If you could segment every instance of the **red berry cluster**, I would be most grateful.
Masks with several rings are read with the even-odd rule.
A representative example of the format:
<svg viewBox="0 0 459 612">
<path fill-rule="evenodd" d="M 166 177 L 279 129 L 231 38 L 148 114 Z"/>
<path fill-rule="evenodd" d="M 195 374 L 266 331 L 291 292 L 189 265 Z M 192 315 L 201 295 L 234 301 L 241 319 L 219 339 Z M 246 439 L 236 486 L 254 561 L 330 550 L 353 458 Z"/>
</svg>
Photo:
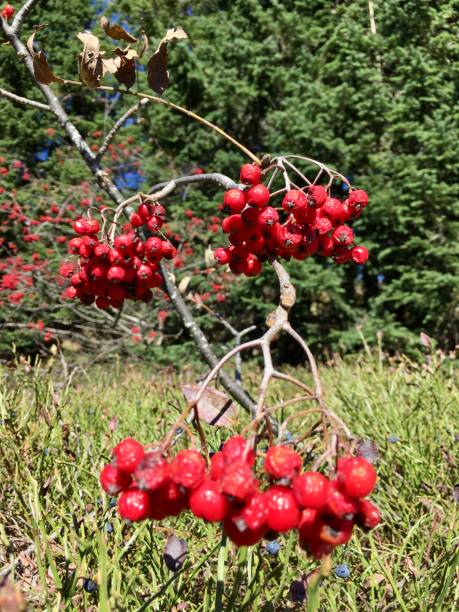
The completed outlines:
<svg viewBox="0 0 459 612">
<path fill-rule="evenodd" d="M 217 248 L 214 253 L 216 263 L 223 265 L 228 264 L 233 273 L 255 276 L 261 272 L 262 263 L 273 257 L 302 260 L 312 255 L 330 256 L 337 263 L 344 263 L 351 260 L 358 264 L 364 264 L 368 258 L 368 250 L 363 246 L 354 246 L 354 231 L 345 222 L 358 218 L 368 203 L 368 196 L 364 190 L 352 190 L 344 201 L 331 197 L 326 188 L 319 185 L 310 185 L 303 190 L 293 189 L 285 192 L 279 209 L 270 204 L 270 193 L 268 188 L 261 183 L 261 168 L 255 164 L 244 164 L 240 171 L 240 181 L 248 186 L 245 190 L 231 189 L 225 192 L 223 200 L 223 212 L 228 215 L 222 220 L 222 230 L 228 234 L 230 246 Z"/>
<path fill-rule="evenodd" d="M 10 20 L 13 16 L 15 11 L 14 7 L 10 4 L 6 4 L 2 10 L 1 12 L 1 16 L 6 20 Z"/>
<path fill-rule="evenodd" d="M 158 263 L 162 258 L 171 259 L 175 256 L 176 249 L 169 241 L 155 235 L 143 240 L 138 236 L 136 230 L 144 226 L 151 232 L 158 232 L 164 223 L 165 209 L 161 204 L 152 204 L 142 203 L 131 216 L 129 225 L 122 228 L 126 231 L 114 237 L 112 244 L 99 237 L 100 225 L 96 219 L 80 217 L 71 224 L 77 236 L 68 241 L 68 253 L 79 256 L 77 262 L 66 261 L 61 264 L 60 271 L 61 275 L 70 280 L 70 285 L 66 290 L 66 296 L 71 299 L 79 298 L 83 303 L 88 305 L 94 302 L 99 309 L 120 308 L 126 299 L 148 302 L 152 299 L 152 288 L 159 287 L 162 283 L 162 277 L 158 271 Z"/>
<path fill-rule="evenodd" d="M 168 516 L 175 516 L 188 508 L 195 516 L 210 522 L 222 522 L 224 531 L 237 546 L 252 545 L 264 538 L 272 538 L 281 533 L 297 528 L 301 546 L 316 558 L 329 554 L 337 545 L 346 543 L 350 538 L 355 524 L 366 530 L 376 527 L 380 520 L 379 509 L 366 498 L 373 490 L 377 477 L 373 466 L 362 457 L 345 457 L 338 460 L 336 478 L 329 480 L 319 472 L 301 472 L 302 457 L 290 447 L 281 445 L 271 446 L 263 457 L 266 486 L 262 491 L 254 472 L 255 454 L 243 436 L 233 436 L 226 441 L 221 450 L 212 455 L 209 467 L 202 455 L 196 450 L 181 450 L 169 461 L 157 450 L 148 451 L 136 440 L 128 438 L 119 443 L 113 451 L 113 461 L 102 469 L 99 479 L 103 488 L 109 495 L 119 495 L 118 510 L 121 517 L 131 521 L 150 519 L 160 520 Z"/>
</svg>

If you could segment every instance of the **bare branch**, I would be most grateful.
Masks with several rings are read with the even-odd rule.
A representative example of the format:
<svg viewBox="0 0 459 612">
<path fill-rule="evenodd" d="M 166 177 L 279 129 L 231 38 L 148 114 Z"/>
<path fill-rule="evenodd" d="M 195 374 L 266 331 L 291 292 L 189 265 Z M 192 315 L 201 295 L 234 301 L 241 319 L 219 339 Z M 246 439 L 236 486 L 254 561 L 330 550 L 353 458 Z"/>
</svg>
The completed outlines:
<svg viewBox="0 0 459 612">
<path fill-rule="evenodd" d="M 233 188 L 240 189 L 245 189 L 247 185 L 238 184 L 230 178 L 223 174 L 219 173 L 206 173 L 208 174 L 190 175 L 174 178 L 173 180 L 176 186 L 192 183 L 211 182 L 215 183 L 221 186 L 225 189 L 229 189 Z M 167 181 L 155 185 L 150 189 L 150 193 L 162 188 L 171 181 Z"/>
<path fill-rule="evenodd" d="M 28 14 L 40 0 L 27 0 L 23 6 L 18 10 L 14 19 L 11 25 L 11 32 L 18 37 L 24 20 Z"/>
<path fill-rule="evenodd" d="M 105 138 L 103 142 L 96 155 L 96 159 L 100 161 L 107 150 L 110 144 L 117 133 L 121 129 L 128 118 L 132 115 L 138 111 L 141 106 L 145 106 L 148 101 L 145 97 L 138 102 L 138 103 L 134 105 L 125 112 L 116 122 Z"/>
<path fill-rule="evenodd" d="M 19 96 L 8 91 L 0 88 L 0 96 L 10 100 L 18 104 L 25 106 L 29 106 L 37 108 L 46 111 L 51 112 L 50 106 L 37 101 Z"/>
</svg>

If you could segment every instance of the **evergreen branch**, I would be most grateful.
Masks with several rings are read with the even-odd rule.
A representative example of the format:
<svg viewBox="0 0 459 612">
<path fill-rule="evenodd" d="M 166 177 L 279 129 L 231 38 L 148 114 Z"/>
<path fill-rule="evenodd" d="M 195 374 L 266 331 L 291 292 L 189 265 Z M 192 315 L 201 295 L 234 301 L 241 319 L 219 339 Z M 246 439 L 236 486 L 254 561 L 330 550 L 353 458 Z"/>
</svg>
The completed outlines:
<svg viewBox="0 0 459 612">
<path fill-rule="evenodd" d="M 42 110 L 50 112 L 51 108 L 50 106 L 34 100 L 19 96 L 8 91 L 0 88 L 0 96 L 10 100 L 16 103 L 21 105 L 34 107 Z"/>
<path fill-rule="evenodd" d="M 133 114 L 139 110 L 140 106 L 144 106 L 148 101 L 145 99 L 141 99 L 139 102 L 127 110 L 116 122 L 105 138 L 103 142 L 96 155 L 96 159 L 100 161 L 107 150 L 111 142 L 117 133 L 123 126 L 127 119 Z"/>
</svg>

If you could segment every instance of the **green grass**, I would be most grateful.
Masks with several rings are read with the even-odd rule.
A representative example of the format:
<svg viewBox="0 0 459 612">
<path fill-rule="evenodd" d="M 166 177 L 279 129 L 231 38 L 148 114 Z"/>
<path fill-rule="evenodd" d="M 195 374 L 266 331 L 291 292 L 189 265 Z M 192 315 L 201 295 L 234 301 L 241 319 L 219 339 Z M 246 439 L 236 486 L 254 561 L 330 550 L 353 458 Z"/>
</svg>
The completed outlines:
<svg viewBox="0 0 459 612">
<path fill-rule="evenodd" d="M 289 584 L 318 568 L 298 546 L 295 537 L 280 537 L 281 549 L 277 557 L 270 556 L 263 546 L 239 550 L 222 541 L 220 527 L 195 520 L 188 513 L 160 524 L 145 523 L 131 526 L 122 523 L 98 485 L 98 471 L 114 444 L 127 435 L 135 435 L 144 443 L 159 439 L 177 416 L 182 400 L 179 385 L 194 379 L 191 370 L 178 375 L 119 364 L 78 372 L 70 383 L 59 379 L 59 372 L 48 376 L 45 366 L 33 369 L 23 363 L 14 369 L 3 369 L 0 390 L 1 445 L 0 450 L 0 568 L 13 563 L 10 580 L 19 586 L 33 610 L 241 610 L 267 611 L 307 608 L 288 601 Z M 381 453 L 377 465 L 380 481 L 373 498 L 382 510 L 384 522 L 370 536 L 357 531 L 348 545 L 335 552 L 331 574 L 320 582 L 320 611 L 375 610 L 445 611 L 459 608 L 457 507 L 452 494 L 458 469 L 454 455 L 457 447 L 459 395 L 447 361 L 431 370 L 403 359 L 389 364 L 381 358 L 367 356 L 321 368 L 327 401 L 358 437 L 374 439 Z M 188 541 L 190 553 L 181 571 L 173 575 L 164 565 L 162 555 L 165 539 L 172 532 Z M 208 428 L 210 445 L 216 449 L 228 430 Z M 87 594 L 81 586 L 84 577 L 91 577 L 99 584 L 97 594 Z M 341 562 L 349 565 L 350 579 L 336 578 L 333 568 Z M 271 398 L 277 401 L 286 396 L 287 388 L 279 384 Z M 297 370 L 295 375 L 308 379 L 307 371 Z M 113 416 L 117 420 L 114 432 L 109 428 Z M 389 443 L 388 436 L 398 436 L 399 442 Z M 248 374 L 253 385 L 256 373 Z M 307 426 L 298 421 L 297 430 Z"/>
</svg>

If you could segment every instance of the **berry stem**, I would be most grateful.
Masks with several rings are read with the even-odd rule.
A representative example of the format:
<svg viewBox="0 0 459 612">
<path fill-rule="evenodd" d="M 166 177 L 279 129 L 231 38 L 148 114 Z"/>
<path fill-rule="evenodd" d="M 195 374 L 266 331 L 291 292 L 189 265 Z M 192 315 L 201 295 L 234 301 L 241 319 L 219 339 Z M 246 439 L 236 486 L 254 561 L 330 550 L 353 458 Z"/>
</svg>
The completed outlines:
<svg viewBox="0 0 459 612">
<path fill-rule="evenodd" d="M 197 114 L 181 106 L 162 98 L 148 94 L 139 92 L 135 92 L 121 89 L 110 86 L 98 86 L 95 90 L 110 91 L 115 91 L 142 99 L 146 99 L 170 108 L 179 112 L 202 124 L 216 132 L 242 151 L 248 157 L 257 164 L 261 166 L 261 160 L 245 146 L 218 126 Z M 71 80 L 64 80 L 64 84 L 69 85 L 84 86 L 82 82 Z"/>
</svg>

